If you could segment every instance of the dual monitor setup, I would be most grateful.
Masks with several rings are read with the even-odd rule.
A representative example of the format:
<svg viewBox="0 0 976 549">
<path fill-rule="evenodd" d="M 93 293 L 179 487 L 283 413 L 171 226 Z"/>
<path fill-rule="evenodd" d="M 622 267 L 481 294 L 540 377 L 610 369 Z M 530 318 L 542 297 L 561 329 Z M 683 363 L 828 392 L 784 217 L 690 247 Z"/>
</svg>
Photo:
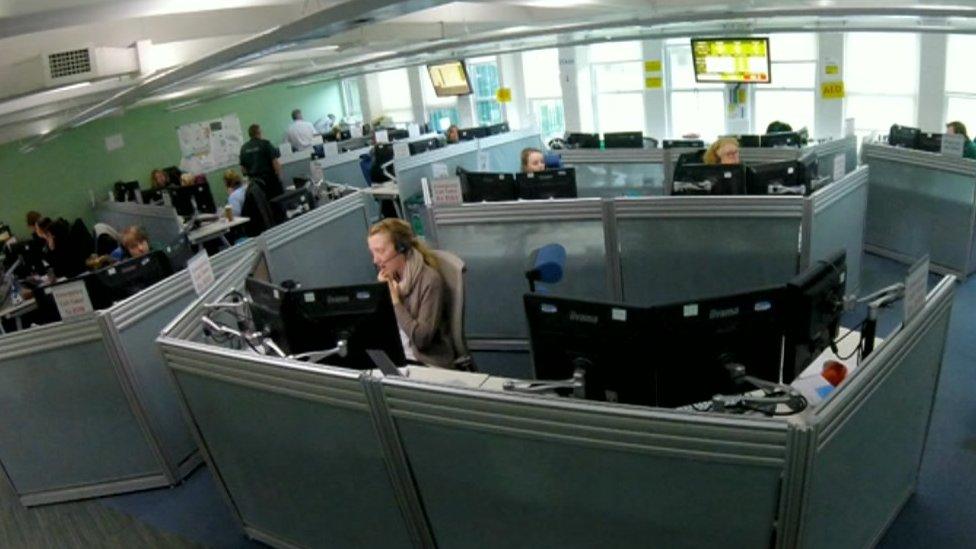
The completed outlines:
<svg viewBox="0 0 976 549">
<path fill-rule="evenodd" d="M 888 144 L 893 146 L 937 153 L 941 152 L 942 146 L 942 138 L 943 134 L 937 133 L 929 133 L 923 132 L 918 128 L 911 127 L 895 124 L 890 127 L 888 135 Z"/>
<path fill-rule="evenodd" d="M 575 168 L 560 168 L 531 173 L 523 172 L 517 174 L 496 172 L 476 172 L 460 171 L 460 179 L 463 202 L 500 201 L 577 198 Z"/>
<path fill-rule="evenodd" d="M 177 212 L 181 217 L 193 217 L 198 214 L 216 214 L 216 204 L 210 187 L 205 177 L 198 177 L 198 181 L 194 185 L 178 186 L 180 171 L 174 167 L 165 170 L 172 178 L 175 174 L 177 183 L 160 189 L 154 189 L 140 190 L 138 181 L 120 182 L 115 183 L 113 189 L 113 198 L 118 202 L 132 202 L 161 205 L 168 202 Z"/>
<path fill-rule="evenodd" d="M 801 161 L 784 161 L 745 165 L 741 164 L 719 164 L 685 163 L 675 167 L 672 190 L 672 195 L 806 195 L 815 190 L 816 166 Z"/>
</svg>

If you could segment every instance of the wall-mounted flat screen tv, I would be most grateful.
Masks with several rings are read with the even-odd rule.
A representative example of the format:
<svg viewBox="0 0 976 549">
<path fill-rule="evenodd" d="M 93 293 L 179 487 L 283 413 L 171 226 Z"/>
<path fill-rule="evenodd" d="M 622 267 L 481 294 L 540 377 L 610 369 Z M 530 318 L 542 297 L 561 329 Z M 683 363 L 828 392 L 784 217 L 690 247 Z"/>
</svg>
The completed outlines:
<svg viewBox="0 0 976 549">
<path fill-rule="evenodd" d="M 428 65 L 427 67 L 435 93 L 439 97 L 466 95 L 471 94 L 471 87 L 467 72 L 463 61 L 458 60 Z"/>
<path fill-rule="evenodd" d="M 700 83 L 771 83 L 769 42 L 768 37 L 748 37 L 746 38 L 724 38 L 692 39 L 691 43 L 696 81 Z"/>
</svg>

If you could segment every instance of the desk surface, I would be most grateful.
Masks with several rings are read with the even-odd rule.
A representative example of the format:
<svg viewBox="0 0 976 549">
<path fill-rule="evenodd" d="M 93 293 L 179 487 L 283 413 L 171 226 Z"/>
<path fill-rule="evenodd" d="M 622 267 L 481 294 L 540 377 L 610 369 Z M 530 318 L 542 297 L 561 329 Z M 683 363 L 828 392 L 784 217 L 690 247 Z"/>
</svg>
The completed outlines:
<svg viewBox="0 0 976 549">
<path fill-rule="evenodd" d="M 244 224 L 250 221 L 249 217 L 237 216 L 231 221 L 226 220 L 226 218 L 221 218 L 216 221 L 202 226 L 188 233 L 189 241 L 194 244 L 219 237 L 231 229 Z"/>
<path fill-rule="evenodd" d="M 386 182 L 388 183 L 374 184 L 369 187 L 361 189 L 362 192 L 373 195 L 380 198 L 385 197 L 399 197 L 399 192 L 397 184 L 392 182 Z"/>
<path fill-rule="evenodd" d="M 0 317 L 5 318 L 14 318 L 30 312 L 36 309 L 37 305 L 35 299 L 31 298 L 32 299 L 27 299 L 16 305 L 7 306 L 0 310 Z"/>
</svg>

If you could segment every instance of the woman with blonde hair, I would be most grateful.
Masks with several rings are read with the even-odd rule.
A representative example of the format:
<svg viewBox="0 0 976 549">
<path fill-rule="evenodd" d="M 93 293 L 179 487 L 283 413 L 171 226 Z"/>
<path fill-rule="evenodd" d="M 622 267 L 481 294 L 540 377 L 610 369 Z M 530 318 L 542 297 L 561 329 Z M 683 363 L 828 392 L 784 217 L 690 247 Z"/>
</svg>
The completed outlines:
<svg viewBox="0 0 976 549">
<path fill-rule="evenodd" d="M 724 137 L 714 141 L 704 154 L 703 161 L 706 164 L 740 164 L 739 153 L 739 145 L 737 139 L 730 137 Z"/>
<path fill-rule="evenodd" d="M 395 218 L 387 218 L 373 225 L 369 230 L 368 245 L 374 264 L 379 269 L 378 280 L 388 284 L 405 352 L 408 359 L 439 367 L 451 368 L 455 357 L 447 317 L 447 287 L 438 269 L 436 257 L 428 247 L 416 237 L 407 221 Z"/>
</svg>

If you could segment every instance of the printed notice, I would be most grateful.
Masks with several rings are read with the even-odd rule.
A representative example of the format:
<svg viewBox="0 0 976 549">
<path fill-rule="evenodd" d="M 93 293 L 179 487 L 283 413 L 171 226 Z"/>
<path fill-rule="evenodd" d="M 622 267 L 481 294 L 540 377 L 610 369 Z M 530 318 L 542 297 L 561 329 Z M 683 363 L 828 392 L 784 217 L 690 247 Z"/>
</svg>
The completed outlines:
<svg viewBox="0 0 976 549">
<path fill-rule="evenodd" d="M 917 314 L 921 311 L 924 306 L 928 289 L 929 256 L 927 255 L 917 261 L 909 270 L 905 284 L 904 309 L 904 323 L 906 324 Z"/>
<path fill-rule="evenodd" d="M 839 153 L 834 156 L 833 163 L 833 181 L 838 181 L 843 178 L 846 172 L 846 155 L 843 153 Z"/>
<path fill-rule="evenodd" d="M 407 128 L 408 130 L 408 137 L 413 138 L 419 137 L 421 134 L 419 125 L 415 123 L 410 123 Z"/>
<path fill-rule="evenodd" d="M 62 320 L 66 320 L 86 315 L 93 312 L 93 307 L 86 289 L 84 281 L 75 281 L 51 287 L 49 290 L 55 302 L 57 308 Z"/>
<path fill-rule="evenodd" d="M 389 141 L 388 130 L 376 130 L 374 134 L 375 140 L 378 143 L 388 143 Z"/>
<path fill-rule="evenodd" d="M 187 262 L 187 267 L 194 289 L 198 296 L 203 294 L 214 282 L 215 278 L 209 258 L 205 250 L 202 250 Z"/>
<path fill-rule="evenodd" d="M 960 134 L 943 134 L 942 138 L 940 151 L 942 155 L 954 157 L 958 158 L 963 156 L 965 136 Z"/>
<path fill-rule="evenodd" d="M 485 151 L 478 151 L 477 160 L 478 166 L 478 170 L 483 172 L 490 171 L 489 164 L 489 154 Z"/>
<path fill-rule="evenodd" d="M 325 158 L 334 158 L 339 155 L 338 143 L 333 141 L 323 143 L 323 152 Z"/>
<path fill-rule="evenodd" d="M 124 140 L 122 134 L 116 134 L 105 137 L 105 146 L 107 151 L 111 152 L 119 149 L 124 146 Z"/>
<path fill-rule="evenodd" d="M 351 138 L 359 138 L 363 137 L 363 130 L 361 124 L 355 124 L 349 127 L 350 135 Z"/>
<path fill-rule="evenodd" d="M 406 158 L 410 156 L 409 145 L 406 141 L 399 142 L 395 142 L 393 145 L 394 158 Z"/>
<path fill-rule="evenodd" d="M 432 200 L 434 205 L 459 205 L 462 201 L 462 196 L 460 182 L 460 178 L 454 177 L 455 178 L 435 179 L 431 184 Z"/>
</svg>

